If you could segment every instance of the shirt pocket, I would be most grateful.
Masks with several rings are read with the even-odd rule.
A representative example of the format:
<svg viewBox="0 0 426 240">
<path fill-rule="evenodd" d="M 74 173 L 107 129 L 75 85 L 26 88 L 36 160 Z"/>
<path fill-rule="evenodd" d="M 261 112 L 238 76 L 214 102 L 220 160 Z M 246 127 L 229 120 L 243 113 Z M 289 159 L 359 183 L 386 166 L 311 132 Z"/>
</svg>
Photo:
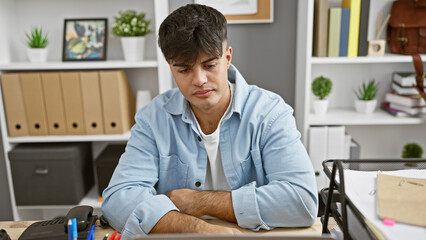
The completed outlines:
<svg viewBox="0 0 426 240">
<path fill-rule="evenodd" d="M 159 176 L 158 189 L 158 193 L 167 193 L 172 190 L 177 189 L 186 188 L 187 185 L 188 171 L 189 166 L 181 161 L 177 155 L 172 155 L 170 156 L 160 156 L 160 167 Z"/>
<path fill-rule="evenodd" d="M 261 160 L 260 151 L 258 150 L 251 150 L 249 155 L 245 160 L 240 163 L 243 171 L 244 176 L 245 184 L 252 182 L 252 181 L 256 181 L 257 183 L 262 185 L 264 179 L 259 177 L 263 176 L 263 170 Z M 259 179 L 262 182 L 258 182 Z"/>
</svg>

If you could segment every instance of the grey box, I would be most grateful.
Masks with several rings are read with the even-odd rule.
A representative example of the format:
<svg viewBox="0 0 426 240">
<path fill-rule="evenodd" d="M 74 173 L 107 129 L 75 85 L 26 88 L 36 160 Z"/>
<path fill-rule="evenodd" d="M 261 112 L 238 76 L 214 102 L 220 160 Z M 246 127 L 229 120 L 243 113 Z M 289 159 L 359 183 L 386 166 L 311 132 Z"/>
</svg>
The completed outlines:
<svg viewBox="0 0 426 240">
<path fill-rule="evenodd" d="M 125 151 L 126 144 L 111 144 L 106 147 L 96 160 L 97 178 L 99 195 L 102 195 L 103 190 L 107 187 L 121 156 Z"/>
<path fill-rule="evenodd" d="M 12 177 L 16 201 L 16 205 L 73 205 L 78 204 L 94 184 L 92 155 L 90 143 L 27 143 L 18 145 L 8 153 L 11 165 Z"/>
</svg>

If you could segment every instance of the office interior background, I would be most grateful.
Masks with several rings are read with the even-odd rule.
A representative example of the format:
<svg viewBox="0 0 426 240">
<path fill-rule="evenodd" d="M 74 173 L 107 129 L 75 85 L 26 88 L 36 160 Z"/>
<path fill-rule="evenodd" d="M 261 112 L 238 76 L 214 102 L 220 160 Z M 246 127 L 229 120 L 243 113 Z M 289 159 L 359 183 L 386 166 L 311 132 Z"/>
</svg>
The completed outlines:
<svg viewBox="0 0 426 240">
<path fill-rule="evenodd" d="M 310 111 L 310 105 L 305 102 L 311 97 L 310 88 L 307 83 L 318 73 L 326 72 L 343 79 L 333 79 L 337 90 L 332 90 L 331 107 L 347 107 L 353 103 L 353 86 L 359 85 L 354 81 L 358 73 L 363 77 L 355 80 L 362 80 L 372 72 L 382 83 L 378 98 L 382 99 L 385 93 L 390 90 L 389 78 L 393 70 L 404 71 L 411 71 L 411 62 L 407 60 L 391 62 L 365 63 L 360 64 L 354 60 L 354 64 L 326 63 L 317 63 L 310 65 L 303 63 L 298 66 L 304 69 L 297 69 L 298 60 L 304 61 L 300 57 L 304 54 L 303 49 L 309 44 L 301 37 L 310 29 L 298 26 L 300 20 L 312 20 L 312 16 L 305 16 L 305 12 L 300 10 L 299 6 L 309 1 L 287 0 L 274 0 L 273 23 L 228 24 L 228 42 L 233 48 L 233 57 L 232 62 L 239 70 L 250 84 L 254 84 L 278 94 L 290 105 L 295 109 L 295 114 L 299 129 L 302 133 L 304 143 L 307 147 L 307 131 L 308 127 L 315 124 L 322 125 L 320 120 L 305 113 Z M 416 139 L 425 149 L 426 135 L 424 131 L 424 123 L 414 120 L 384 121 L 372 124 L 367 120 L 357 125 L 353 120 L 344 120 L 343 126 L 347 123 L 346 130 L 352 134 L 353 138 L 362 143 L 361 149 L 366 153 L 360 157 L 374 158 L 385 157 L 398 158 L 402 142 Z M 0 220 L 13 220 L 12 206 L 9 196 L 10 192 L 6 169 L 3 152 L 0 156 Z M 10 45 L 4 43 L 0 37 L 0 55 L 7 53 L 13 55 L 13 60 L 26 61 L 25 51 L 16 51 L 20 47 L 26 47 L 24 42 L 15 42 Z M 17 5 L 26 10 L 28 14 L 36 16 L 36 13 L 31 13 L 31 4 L 49 7 L 53 0 L 38 0 L 34 1 L 20 0 L 2 0 L 1 6 L 5 6 L 14 1 Z M 118 59 L 123 58 L 119 39 L 109 36 L 108 41 L 107 58 Z M 74 6 L 66 9 L 51 9 L 53 15 L 57 16 L 64 12 L 63 18 L 79 18 L 92 16 L 81 16 L 79 10 L 82 6 Z M 102 16 L 102 7 L 111 11 L 110 6 L 102 6 L 104 0 L 91 0 L 100 5 L 100 9 L 93 10 L 94 17 L 108 17 L 109 31 L 112 23 L 112 15 Z M 195 1 L 189 0 L 168 0 L 168 9 L 169 13 L 181 6 Z M 1 20 L 2 16 L 11 14 L 0 7 L 0 30 L 6 26 L 25 25 L 18 18 L 15 23 L 9 23 Z M 126 0 L 126 5 L 137 6 L 141 4 L 153 5 L 150 0 Z M 58 41 L 55 45 L 48 47 L 59 60 L 62 42 Z M 142 86 L 153 90 L 152 96 L 158 91 L 155 81 Z M 149 34 L 147 38 L 147 46 L 153 46 L 156 40 L 155 34 Z M 155 49 L 146 49 L 146 58 L 157 58 Z M 304 68 L 313 69 L 302 86 L 303 79 L 299 73 L 306 73 Z M 62 29 L 63 21 L 48 24 Z M 386 2 L 385 7 L 388 11 L 392 0 L 384 0 L 376 2 Z M 59 30 L 54 38 L 62 38 L 62 30 Z M 12 30 L 13 34 L 24 37 L 24 32 L 16 32 Z M 324 125 L 333 125 L 332 121 L 327 120 Z M 71 6 L 63 0 L 62 5 Z M 37 17 L 32 20 L 37 25 Z M 46 20 L 49 15 L 40 17 Z M 21 7 L 26 3 L 30 7 Z M 348 89 L 342 89 L 346 83 Z M 0 151 L 4 151 L 2 143 Z M 375 25 L 373 20 L 369 25 Z M 148 16 L 153 17 L 152 11 Z M 150 73 L 147 76 L 156 76 Z"/>
<path fill-rule="evenodd" d="M 232 63 L 237 66 L 250 84 L 254 84 L 277 93 L 282 96 L 287 103 L 294 106 L 295 70 L 297 7 L 297 0 L 280 0 L 274 2 L 274 19 L 273 23 L 254 24 L 232 24 L 228 25 L 228 35 L 229 43 L 233 48 L 233 56 Z M 0 154 L 0 220 L 12 220 L 12 213 L 9 195 L 11 190 L 8 186 L 4 159 L 3 154 Z M 122 54 L 118 39 L 109 39 L 108 50 L 108 56 Z M 185 0 L 169 0 L 169 12 L 171 12 L 179 7 L 195 1 Z M 45 6 L 49 6 L 49 2 L 54 0 L 37 0 L 35 4 Z M 155 41 L 155 34 L 149 34 L 147 41 Z M 155 54 L 153 50 L 146 50 L 147 58 L 151 55 Z M 16 50 L 10 49 L 11 53 L 16 53 Z M 0 9 L 0 14 L 8 14 L 4 12 Z M 5 50 L 0 47 L 0 54 Z M 61 11 L 58 8 L 51 11 Z M 62 26 L 62 21 L 57 25 Z M 19 46 L 25 47 L 23 43 Z M 139 1 L 134 1 L 133 5 Z M 111 21 L 111 16 L 107 16 Z M 35 19 L 33 24 L 37 24 Z"/>
</svg>

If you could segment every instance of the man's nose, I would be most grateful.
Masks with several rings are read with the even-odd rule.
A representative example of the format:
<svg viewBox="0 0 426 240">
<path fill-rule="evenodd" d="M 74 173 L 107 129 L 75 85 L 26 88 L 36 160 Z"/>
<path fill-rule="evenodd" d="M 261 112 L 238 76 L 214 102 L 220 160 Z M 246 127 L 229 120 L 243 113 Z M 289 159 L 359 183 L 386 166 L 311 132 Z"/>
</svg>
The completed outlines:
<svg viewBox="0 0 426 240">
<path fill-rule="evenodd" d="M 192 84 L 196 86 L 200 86 L 204 85 L 207 81 L 207 78 L 206 73 L 203 69 L 199 68 L 195 68 L 194 70 L 194 74 L 192 82 Z"/>
</svg>

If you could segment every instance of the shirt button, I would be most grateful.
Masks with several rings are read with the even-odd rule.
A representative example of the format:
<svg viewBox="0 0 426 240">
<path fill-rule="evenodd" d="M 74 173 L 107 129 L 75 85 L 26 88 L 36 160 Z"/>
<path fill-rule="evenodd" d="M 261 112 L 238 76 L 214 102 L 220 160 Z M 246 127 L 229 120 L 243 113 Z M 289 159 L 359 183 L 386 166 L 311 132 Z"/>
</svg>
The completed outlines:
<svg viewBox="0 0 426 240">
<path fill-rule="evenodd" d="M 202 140 L 200 136 L 197 137 L 197 138 L 200 143 L 201 141 Z"/>
<path fill-rule="evenodd" d="M 195 184 L 196 187 L 200 187 L 201 186 L 201 182 L 197 181 Z"/>
</svg>

